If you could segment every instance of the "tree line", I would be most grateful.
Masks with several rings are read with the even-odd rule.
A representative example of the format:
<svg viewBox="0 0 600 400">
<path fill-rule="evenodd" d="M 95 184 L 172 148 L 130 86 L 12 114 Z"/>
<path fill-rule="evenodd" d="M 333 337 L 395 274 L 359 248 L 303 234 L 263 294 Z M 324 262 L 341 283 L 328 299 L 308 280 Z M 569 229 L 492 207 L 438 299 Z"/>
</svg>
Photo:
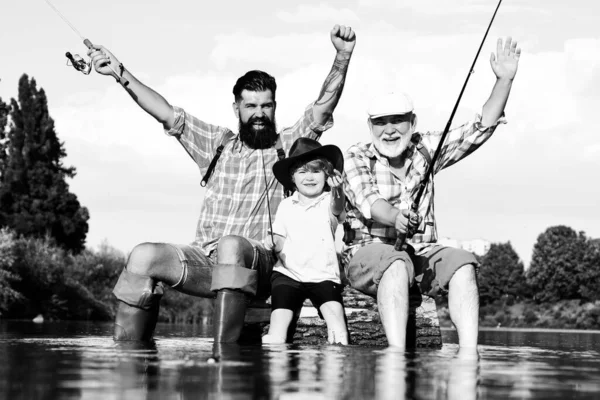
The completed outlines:
<svg viewBox="0 0 600 400">
<path fill-rule="evenodd" d="M 114 311 L 111 291 L 120 272 L 126 264 L 125 255 L 105 244 L 96 251 L 84 247 L 88 226 L 89 212 L 69 190 L 67 180 L 75 176 L 76 168 L 62 164 L 66 152 L 55 131 L 44 89 L 38 89 L 35 80 L 23 74 L 18 83 L 18 98 L 6 103 L 0 99 L 0 318 L 27 318 L 40 313 L 53 319 L 111 319 Z M 539 235 L 534 246 L 530 265 L 527 271 L 510 243 L 493 243 L 486 255 L 480 257 L 479 281 L 482 323 L 490 325 L 537 326 L 591 328 L 600 328 L 600 241 L 589 238 L 567 226 L 552 226 Z M 211 313 L 211 301 L 182 295 L 174 291 L 167 291 L 161 310 L 161 320 L 173 322 L 193 322 Z"/>
<path fill-rule="evenodd" d="M 480 288 L 480 313 L 485 325 L 591 329 L 600 329 L 600 240 L 586 237 L 585 232 L 577 232 L 569 227 L 561 225 L 550 227 L 539 235 L 533 249 L 532 258 L 527 271 L 509 242 L 492 244 L 489 250 L 480 260 L 479 284 Z"/>
</svg>

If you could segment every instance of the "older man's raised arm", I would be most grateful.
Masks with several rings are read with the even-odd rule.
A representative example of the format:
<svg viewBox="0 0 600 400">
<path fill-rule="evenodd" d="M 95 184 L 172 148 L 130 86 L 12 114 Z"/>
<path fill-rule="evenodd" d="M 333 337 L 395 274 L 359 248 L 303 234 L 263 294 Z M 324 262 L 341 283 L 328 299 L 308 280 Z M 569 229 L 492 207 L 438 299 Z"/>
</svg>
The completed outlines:
<svg viewBox="0 0 600 400">
<path fill-rule="evenodd" d="M 518 67 L 521 49 L 517 47 L 517 41 L 512 41 L 511 37 L 507 37 L 503 47 L 503 40 L 498 38 L 496 54 L 492 53 L 490 59 L 490 63 L 493 71 L 497 78 L 489 98 L 483 106 L 481 122 L 483 126 L 490 126 L 495 124 L 502 115 L 507 102 Z"/>
</svg>

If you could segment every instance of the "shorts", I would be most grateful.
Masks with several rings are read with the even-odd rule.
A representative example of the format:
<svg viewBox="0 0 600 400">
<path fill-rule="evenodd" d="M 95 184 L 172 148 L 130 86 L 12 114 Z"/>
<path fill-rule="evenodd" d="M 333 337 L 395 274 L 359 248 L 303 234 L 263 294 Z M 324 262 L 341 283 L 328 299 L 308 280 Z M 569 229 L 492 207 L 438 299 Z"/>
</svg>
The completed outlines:
<svg viewBox="0 0 600 400">
<path fill-rule="evenodd" d="M 306 298 L 310 299 L 314 307 L 318 310 L 322 304 L 331 301 L 336 301 L 343 305 L 342 295 L 343 285 L 330 281 L 326 281 L 311 283 L 305 283 L 299 282 L 281 273 L 274 271 L 271 278 L 272 293 L 271 298 L 272 310 L 279 309 L 288 309 L 295 313 L 301 309 Z"/>
<path fill-rule="evenodd" d="M 346 275 L 352 287 L 366 294 L 376 297 L 378 285 L 384 273 L 394 261 L 400 260 L 404 261 L 407 267 L 411 284 L 416 281 L 420 289 L 421 293 L 433 297 L 439 293 L 446 293 L 449 282 L 455 272 L 463 266 L 471 264 L 478 268 L 479 264 L 473 254 L 465 250 L 435 245 L 422 255 L 415 255 L 413 250 L 410 246 L 408 251 L 396 251 L 393 244 L 373 243 L 360 248 L 350 260 L 345 269 Z"/>
<path fill-rule="evenodd" d="M 199 271 L 201 275 L 206 276 L 206 278 L 201 280 L 200 284 L 206 285 L 206 290 L 210 291 L 212 276 L 212 271 L 217 262 L 217 250 L 212 251 L 209 256 L 206 256 L 200 247 L 192 245 L 186 245 L 168 244 L 176 250 L 182 265 L 182 273 L 180 281 L 173 286 L 175 289 L 187 274 L 186 269 L 193 268 Z M 261 242 L 251 239 L 245 238 L 252 245 L 254 252 L 254 256 L 251 269 L 258 271 L 258 285 L 256 298 L 262 299 L 266 299 L 270 296 L 271 288 L 270 278 L 276 259 L 271 251 L 267 250 Z"/>
</svg>

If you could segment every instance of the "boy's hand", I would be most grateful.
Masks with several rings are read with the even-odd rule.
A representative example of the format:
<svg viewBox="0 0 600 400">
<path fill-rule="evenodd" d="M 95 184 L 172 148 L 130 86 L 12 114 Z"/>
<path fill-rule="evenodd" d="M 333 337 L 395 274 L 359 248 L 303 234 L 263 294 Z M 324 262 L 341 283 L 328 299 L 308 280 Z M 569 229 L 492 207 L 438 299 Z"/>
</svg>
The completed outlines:
<svg viewBox="0 0 600 400">
<path fill-rule="evenodd" d="M 276 254 L 276 255 L 280 253 L 283 249 L 284 237 L 275 233 L 271 234 L 271 232 L 268 232 L 268 234 L 264 241 L 264 244 L 267 249 L 270 250 Z"/>
<path fill-rule="evenodd" d="M 339 195 L 342 189 L 343 179 L 342 181 L 342 176 L 340 172 L 336 170 L 335 169 L 333 175 L 327 178 L 327 183 L 331 189 L 333 196 L 337 198 Z"/>
</svg>

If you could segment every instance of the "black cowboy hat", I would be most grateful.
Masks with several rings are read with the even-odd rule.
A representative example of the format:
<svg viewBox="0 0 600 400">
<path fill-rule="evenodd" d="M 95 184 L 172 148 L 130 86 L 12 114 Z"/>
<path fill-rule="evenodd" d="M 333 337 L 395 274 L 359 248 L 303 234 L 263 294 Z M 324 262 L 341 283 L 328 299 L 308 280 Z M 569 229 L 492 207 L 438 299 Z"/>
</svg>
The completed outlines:
<svg viewBox="0 0 600 400">
<path fill-rule="evenodd" d="M 321 157 L 325 158 L 330 161 L 335 169 L 342 173 L 344 161 L 342 152 L 336 145 L 321 145 L 318 141 L 307 138 L 299 138 L 293 144 L 290 150 L 289 157 L 276 162 L 273 166 L 273 172 L 277 180 L 282 184 L 285 189 L 293 189 L 294 187 L 289 171 L 294 163 L 305 160 L 308 161 Z"/>
</svg>

